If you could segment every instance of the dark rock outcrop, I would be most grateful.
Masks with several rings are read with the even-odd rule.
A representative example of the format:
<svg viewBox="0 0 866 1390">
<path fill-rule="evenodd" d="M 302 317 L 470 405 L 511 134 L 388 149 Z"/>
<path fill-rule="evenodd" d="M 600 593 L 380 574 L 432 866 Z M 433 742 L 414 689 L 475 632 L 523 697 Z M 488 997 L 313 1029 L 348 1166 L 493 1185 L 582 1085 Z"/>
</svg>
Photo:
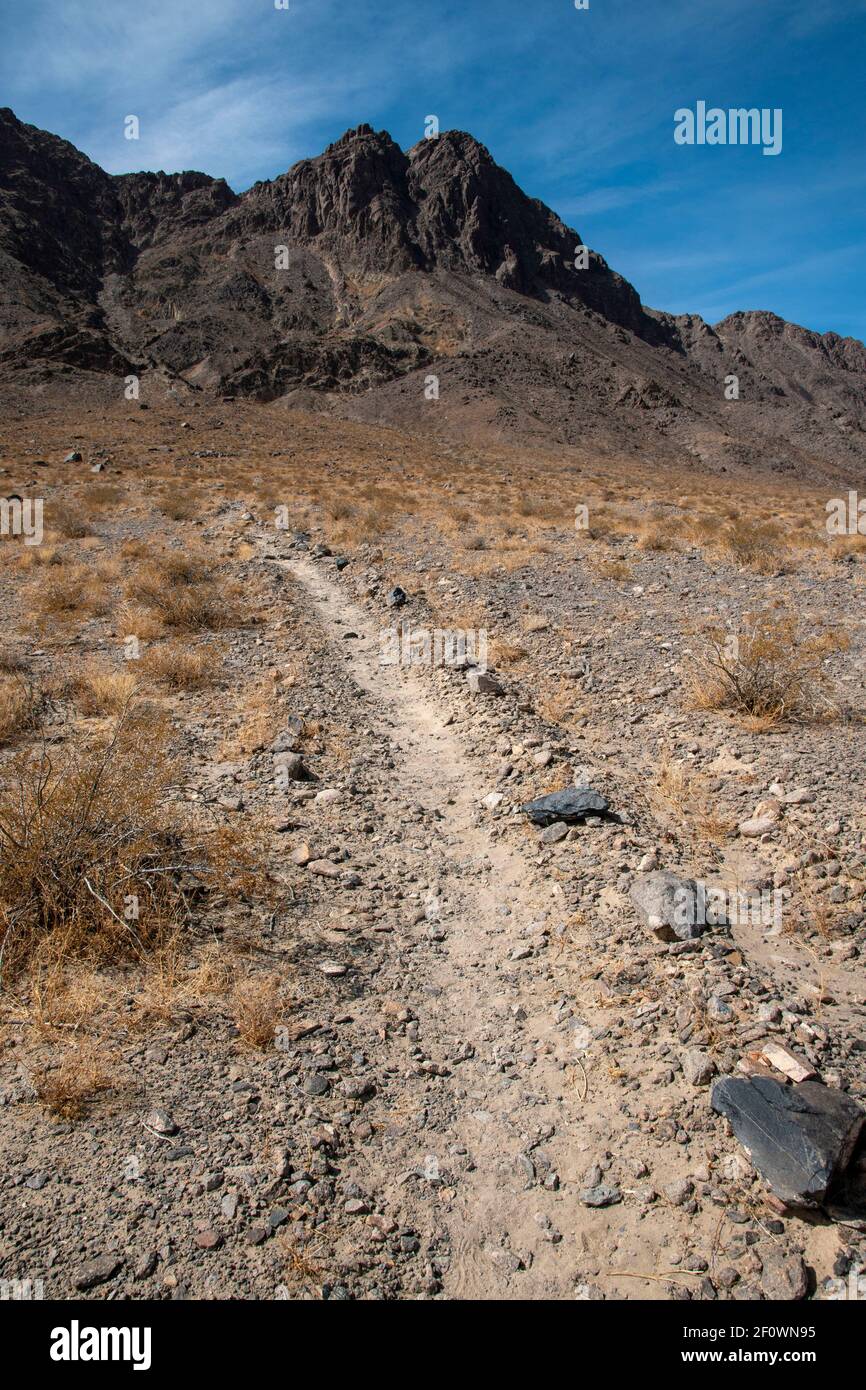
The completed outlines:
<svg viewBox="0 0 866 1390">
<path fill-rule="evenodd" d="M 730 1121 L 735 1135 L 750 1155 L 753 1163 L 779 1198 L 790 1205 L 820 1206 L 849 1162 L 866 1119 L 866 1114 L 853 1099 L 816 1081 L 805 1081 L 795 1086 L 783 1085 L 768 1077 L 757 1076 L 749 1079 L 726 1077 L 714 1084 L 711 1097 L 712 1107 Z"/>
</svg>

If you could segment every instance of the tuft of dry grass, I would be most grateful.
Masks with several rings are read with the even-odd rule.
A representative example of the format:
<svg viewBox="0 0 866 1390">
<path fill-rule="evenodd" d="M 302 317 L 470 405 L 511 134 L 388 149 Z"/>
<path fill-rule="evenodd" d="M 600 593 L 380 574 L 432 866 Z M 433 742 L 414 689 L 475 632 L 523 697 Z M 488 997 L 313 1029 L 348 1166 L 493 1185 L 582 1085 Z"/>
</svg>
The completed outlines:
<svg viewBox="0 0 866 1390">
<path fill-rule="evenodd" d="M 278 977 L 271 975 L 245 977 L 237 982 L 232 992 L 230 1003 L 232 1012 L 241 1040 L 246 1046 L 263 1049 L 273 1042 L 276 1025 L 280 1022 L 284 1009 L 281 996 L 281 983 Z"/>
<path fill-rule="evenodd" d="M 117 610 L 117 628 L 124 634 L 124 638 L 131 636 L 141 641 L 151 641 L 164 636 L 165 628 L 158 615 L 153 610 L 134 602 L 122 601 Z"/>
<path fill-rule="evenodd" d="M 74 679 L 74 688 L 78 704 L 82 713 L 90 716 L 119 715 L 129 706 L 137 687 L 137 677 L 129 670 L 113 669 L 91 662 L 84 666 Z"/>
<path fill-rule="evenodd" d="M 39 719 L 39 705 L 33 690 L 20 675 L 0 675 L 0 746 L 9 743 L 17 737 L 38 727 Z"/>
<path fill-rule="evenodd" d="M 187 690 L 198 689 L 214 683 L 221 668 L 221 653 L 216 646 L 205 644 L 193 647 L 175 640 L 147 649 L 141 660 L 142 670 L 148 678 L 173 690 Z"/>
<path fill-rule="evenodd" d="M 494 667 L 498 667 L 518 663 L 528 656 L 527 650 L 518 644 L 502 638 L 495 638 L 490 642 L 488 654 L 490 662 Z"/>
<path fill-rule="evenodd" d="M 637 544 L 639 549 L 654 552 L 667 552 L 675 547 L 675 538 L 672 534 L 670 524 L 665 527 L 657 523 L 648 523 L 638 533 Z"/>
<path fill-rule="evenodd" d="M 27 669 L 27 662 L 20 654 L 7 647 L 0 647 L 0 673 L 8 675 L 24 673 Z"/>
<path fill-rule="evenodd" d="M 69 1120 L 82 1118 L 97 1095 L 116 1084 L 112 1069 L 93 1043 L 85 1041 L 66 1052 L 59 1066 L 51 1069 L 45 1068 L 34 1077 L 34 1087 L 40 1102 L 52 1113 Z"/>
<path fill-rule="evenodd" d="M 178 521 L 192 520 L 200 514 L 200 505 L 194 498 L 186 493 L 178 491 L 166 493 L 156 504 L 159 511 L 170 519 Z"/>
<path fill-rule="evenodd" d="M 62 1028 L 74 1032 L 105 1007 L 111 989 L 104 973 L 76 964 L 71 965 L 46 951 L 38 969 L 33 971 L 29 980 L 29 1015 L 38 1031 L 49 1036 Z"/>
<path fill-rule="evenodd" d="M 784 568 L 787 555 L 787 547 L 784 533 L 778 524 L 756 521 L 740 517 L 730 524 L 722 526 L 716 537 L 713 546 L 721 556 L 742 568 L 764 575 L 776 574 Z"/>
<path fill-rule="evenodd" d="M 667 753 L 663 753 L 656 765 L 649 799 L 655 810 L 666 823 L 673 818 L 693 841 L 701 845 L 721 845 L 732 836 L 736 822 L 720 813 L 715 795 L 710 791 L 706 780 L 683 763 L 673 761 Z"/>
<path fill-rule="evenodd" d="M 274 699 L 273 683 L 265 681 L 255 686 L 245 694 L 240 722 L 221 744 L 221 757 L 228 758 L 250 754 L 270 746 L 282 727 L 283 721 L 279 708 Z"/>
<path fill-rule="evenodd" d="M 154 613 L 165 626 L 185 631 L 217 630 L 230 624 L 232 620 L 231 606 L 224 588 L 216 580 L 215 574 L 206 556 L 194 553 L 167 551 L 143 563 L 127 585 L 127 598 L 143 604 Z"/>
<path fill-rule="evenodd" d="M 93 534 L 92 528 L 77 508 L 67 506 L 56 508 L 52 506 L 49 510 L 47 519 L 52 530 L 67 539 L 82 539 Z"/>
<path fill-rule="evenodd" d="M 61 564 L 41 568 L 38 577 L 29 588 L 29 596 L 35 611 L 46 617 L 69 617 L 77 612 L 87 616 L 94 616 L 106 613 L 108 606 L 103 583 L 95 572 L 86 564 L 65 565 Z"/>
<path fill-rule="evenodd" d="M 559 725 L 564 723 L 574 712 L 579 693 L 572 683 L 561 677 L 555 689 L 545 692 L 541 699 L 537 702 L 537 709 L 542 718 L 552 725 Z"/>
<path fill-rule="evenodd" d="M 590 559 L 591 567 L 599 578 L 606 579 L 617 582 L 625 581 L 631 577 L 632 569 L 626 561 L 610 557 L 592 555 Z"/>
</svg>

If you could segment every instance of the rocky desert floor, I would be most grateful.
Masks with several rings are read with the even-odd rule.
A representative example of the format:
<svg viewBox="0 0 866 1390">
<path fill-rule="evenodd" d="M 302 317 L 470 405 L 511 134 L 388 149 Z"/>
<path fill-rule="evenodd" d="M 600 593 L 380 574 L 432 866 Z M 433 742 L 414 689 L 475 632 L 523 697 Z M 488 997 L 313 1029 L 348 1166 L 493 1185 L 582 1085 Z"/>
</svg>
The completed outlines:
<svg viewBox="0 0 866 1390">
<path fill-rule="evenodd" d="M 774 1196 L 709 1097 L 717 1077 L 774 1071 L 763 1050 L 781 1043 L 827 1086 L 866 1104 L 866 898 L 864 548 L 862 537 L 827 537 L 824 491 L 771 479 L 654 470 L 652 461 L 447 445 L 371 426 L 230 400 L 209 402 L 158 382 L 119 406 L 67 395 L 5 400 L 0 434 L 0 491 L 45 500 L 42 544 L 11 536 L 0 544 L 4 626 L 0 683 L 0 984 L 0 1279 L 41 1281 L 48 1299 L 796 1299 L 828 1296 L 866 1262 L 866 1221 L 846 1211 L 792 1209 Z M 663 939 L 642 920 L 629 890 L 657 868 L 781 901 L 780 917 L 713 926 L 691 939 Z M 488 679 L 465 665 L 382 660 L 399 629 L 486 634 Z M 520 808 L 531 799 L 578 784 L 603 794 L 612 814 L 540 831 Z M 736 700 L 712 660 L 735 638 L 737 672 L 759 684 L 770 670 L 780 701 Z"/>
</svg>

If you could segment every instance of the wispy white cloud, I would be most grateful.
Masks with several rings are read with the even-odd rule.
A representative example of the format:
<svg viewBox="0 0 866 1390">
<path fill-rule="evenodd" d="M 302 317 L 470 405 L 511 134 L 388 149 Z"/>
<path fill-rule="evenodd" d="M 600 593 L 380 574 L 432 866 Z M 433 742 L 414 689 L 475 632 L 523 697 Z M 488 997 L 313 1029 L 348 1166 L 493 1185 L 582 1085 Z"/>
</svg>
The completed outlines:
<svg viewBox="0 0 866 1390">
<path fill-rule="evenodd" d="M 648 199 L 678 191 L 680 186 L 676 181 L 665 179 L 635 184 L 625 183 L 594 188 L 557 204 L 557 211 L 562 217 L 588 215 L 620 209 L 643 203 Z"/>
<path fill-rule="evenodd" d="M 800 259 L 783 263 L 737 279 L 724 285 L 711 287 L 709 293 L 719 301 L 735 299 L 741 300 L 755 289 L 787 281 L 795 274 L 802 274 L 804 260 Z M 853 244 L 831 249 L 821 248 L 821 272 L 832 270 L 839 271 L 858 262 L 862 255 L 862 244 Z"/>
</svg>

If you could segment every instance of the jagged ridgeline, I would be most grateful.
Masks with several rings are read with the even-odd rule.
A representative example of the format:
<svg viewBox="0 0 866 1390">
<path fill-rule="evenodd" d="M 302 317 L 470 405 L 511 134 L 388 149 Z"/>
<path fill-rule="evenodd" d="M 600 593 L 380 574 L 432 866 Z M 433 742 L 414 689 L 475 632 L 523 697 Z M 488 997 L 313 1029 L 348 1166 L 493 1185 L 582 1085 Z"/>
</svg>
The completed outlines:
<svg viewBox="0 0 866 1390">
<path fill-rule="evenodd" d="M 158 369 L 183 378 L 193 388 L 271 400 L 285 397 L 369 419 L 454 433 L 489 430 L 572 445 L 602 436 L 621 448 L 652 447 L 714 468 L 761 464 L 802 475 L 828 464 L 860 470 L 866 460 L 866 350 L 857 340 L 810 332 L 766 312 L 739 312 L 712 327 L 696 316 L 672 316 L 642 306 L 638 293 L 547 206 L 525 194 L 483 146 L 465 132 L 446 132 L 404 151 L 386 134 L 361 124 L 318 155 L 238 196 L 223 180 L 197 172 L 108 175 L 67 142 L 21 122 L 8 109 L 0 110 L 0 373 L 78 370 L 112 378 Z M 432 376 L 439 409 L 424 411 Z"/>
</svg>

